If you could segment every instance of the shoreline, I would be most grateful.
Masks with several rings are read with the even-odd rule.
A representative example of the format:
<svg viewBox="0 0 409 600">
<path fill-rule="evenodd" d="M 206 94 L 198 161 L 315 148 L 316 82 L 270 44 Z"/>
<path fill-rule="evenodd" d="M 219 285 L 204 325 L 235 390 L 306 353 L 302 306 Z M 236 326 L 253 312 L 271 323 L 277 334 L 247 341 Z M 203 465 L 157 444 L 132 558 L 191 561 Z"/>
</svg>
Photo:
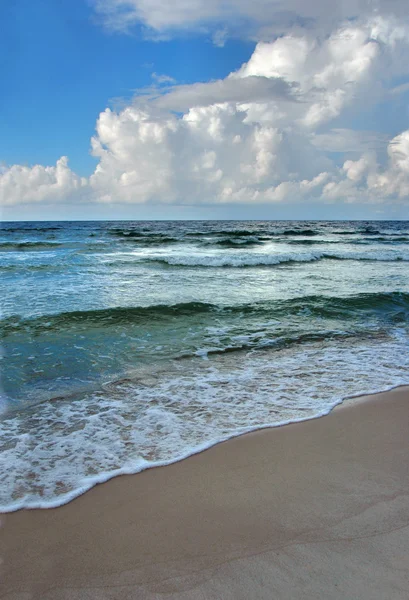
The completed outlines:
<svg viewBox="0 0 409 600">
<path fill-rule="evenodd" d="M 392 390 L 345 401 L 325 416 L 280 427 L 265 428 L 235 437 L 164 468 L 151 468 L 136 474 L 114 478 L 56 509 L 24 510 L 3 515 L 0 532 L 1 586 L 5 600 L 146 599 L 187 600 L 268 598 L 326 600 L 352 598 L 384 600 L 400 600 L 409 597 L 407 573 L 409 569 L 409 386 L 400 386 Z"/>
<path fill-rule="evenodd" d="M 101 473 L 90 479 L 89 483 L 57 499 L 46 502 L 31 503 L 27 505 L 23 500 L 7 506 L 0 506 L 0 516 L 26 510 L 46 510 L 55 509 L 69 504 L 96 487 L 106 483 L 118 477 L 137 475 L 148 470 L 166 467 L 185 461 L 192 457 L 207 451 L 219 445 L 241 437 L 267 430 L 286 427 L 323 418 L 340 409 L 362 402 L 370 401 L 374 397 L 397 390 L 409 391 L 409 383 L 399 383 L 383 390 L 349 396 L 337 401 L 330 407 L 315 415 L 302 419 L 278 422 L 249 428 L 239 433 L 232 433 L 228 438 L 208 442 L 202 446 L 197 446 L 184 454 L 166 461 L 159 461 L 154 464 L 136 470 L 121 468 L 116 471 Z"/>
</svg>

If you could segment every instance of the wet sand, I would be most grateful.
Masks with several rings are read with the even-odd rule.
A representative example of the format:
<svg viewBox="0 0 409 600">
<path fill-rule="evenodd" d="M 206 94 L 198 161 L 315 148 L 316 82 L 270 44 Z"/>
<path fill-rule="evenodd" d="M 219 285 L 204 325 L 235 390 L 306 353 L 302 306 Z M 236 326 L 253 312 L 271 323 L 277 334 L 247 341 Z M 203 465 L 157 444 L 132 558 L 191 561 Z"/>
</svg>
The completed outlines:
<svg viewBox="0 0 409 600">
<path fill-rule="evenodd" d="M 407 600 L 409 596 L 409 387 L 351 402 L 320 419 L 250 434 L 229 441 L 179 463 L 130 476 L 122 476 L 98 486 L 71 503 L 58 509 L 21 511 L 1 516 L 0 542 L 1 570 L 0 594 L 1 600 L 120 600 L 124 599 L 199 600 L 314 600 Z"/>
</svg>

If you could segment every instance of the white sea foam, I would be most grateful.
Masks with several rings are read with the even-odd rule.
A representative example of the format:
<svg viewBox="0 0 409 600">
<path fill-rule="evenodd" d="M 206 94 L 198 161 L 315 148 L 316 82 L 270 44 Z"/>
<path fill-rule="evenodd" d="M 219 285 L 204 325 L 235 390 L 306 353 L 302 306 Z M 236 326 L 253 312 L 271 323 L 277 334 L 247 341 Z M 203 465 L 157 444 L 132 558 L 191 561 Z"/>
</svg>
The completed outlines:
<svg viewBox="0 0 409 600">
<path fill-rule="evenodd" d="M 76 400 L 49 402 L 7 417 L 0 422 L 2 449 L 0 456 L 0 510 L 11 511 L 22 508 L 53 507 L 64 504 L 97 484 L 120 474 L 135 473 L 151 467 L 172 463 L 229 438 L 256 429 L 309 419 L 326 414 L 345 397 L 383 390 L 408 382 L 407 331 L 398 328 L 393 339 L 366 340 L 362 342 L 342 341 L 304 344 L 301 352 L 291 347 L 280 351 L 257 351 L 220 355 L 205 361 L 199 358 L 175 362 L 165 368 L 140 372 L 135 380 L 108 384 L 103 390 L 86 395 Z"/>
</svg>

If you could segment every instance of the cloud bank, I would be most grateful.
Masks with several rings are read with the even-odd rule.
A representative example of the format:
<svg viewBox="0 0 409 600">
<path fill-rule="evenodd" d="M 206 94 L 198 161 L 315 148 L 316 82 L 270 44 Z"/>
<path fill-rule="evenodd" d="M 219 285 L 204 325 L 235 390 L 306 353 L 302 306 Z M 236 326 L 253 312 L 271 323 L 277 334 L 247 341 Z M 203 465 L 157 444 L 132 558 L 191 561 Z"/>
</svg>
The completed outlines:
<svg viewBox="0 0 409 600">
<path fill-rule="evenodd" d="M 53 202 L 64 200 L 70 197 L 80 197 L 81 191 L 88 187 L 88 180 L 77 176 L 68 166 L 68 158 L 64 156 L 57 161 L 56 166 L 47 166 L 37 165 L 33 167 L 14 165 L 9 168 L 0 168 L 0 205 L 6 206 L 30 203 Z"/>
<path fill-rule="evenodd" d="M 154 86 L 145 93 L 139 94 L 129 106 L 117 111 L 108 108 L 99 115 L 90 151 L 99 160 L 94 173 L 87 179 L 79 177 L 69 169 L 67 158 L 62 157 L 55 166 L 26 167 L 15 165 L 0 169 L 0 203 L 6 206 L 31 203 L 75 201 L 85 197 L 91 202 L 109 204 L 167 203 L 171 204 L 339 202 L 369 204 L 406 203 L 409 195 L 409 130 L 405 129 L 391 139 L 384 133 L 357 130 L 348 126 L 348 122 L 374 104 L 401 97 L 407 90 L 401 82 L 409 73 L 409 25 L 404 17 L 405 3 L 392 0 L 371 3 L 371 13 L 367 3 L 292 0 L 285 4 L 266 0 L 225 2 L 197 0 L 188 3 L 178 0 L 171 5 L 163 0 L 101 0 L 94 5 L 108 27 L 125 30 L 137 22 L 160 34 L 185 29 L 206 28 L 214 34 L 231 23 L 238 29 L 244 20 L 252 23 L 251 32 L 259 40 L 249 61 L 222 80 L 176 86 L 167 76 L 153 75 Z"/>
<path fill-rule="evenodd" d="M 170 2 L 166 0 L 93 0 L 93 5 L 102 23 L 109 29 L 116 31 L 128 31 L 135 25 L 144 26 L 146 34 L 154 36 L 174 35 L 183 31 L 203 33 L 209 33 L 221 46 L 228 36 L 249 37 L 258 41 L 269 41 L 273 35 L 281 35 L 289 31 L 306 29 L 328 35 L 342 22 L 364 19 L 371 15 L 393 15 L 399 18 L 407 18 L 407 0 L 325 0 L 285 0 L 251 0 L 188 0 L 174 0 Z"/>
</svg>

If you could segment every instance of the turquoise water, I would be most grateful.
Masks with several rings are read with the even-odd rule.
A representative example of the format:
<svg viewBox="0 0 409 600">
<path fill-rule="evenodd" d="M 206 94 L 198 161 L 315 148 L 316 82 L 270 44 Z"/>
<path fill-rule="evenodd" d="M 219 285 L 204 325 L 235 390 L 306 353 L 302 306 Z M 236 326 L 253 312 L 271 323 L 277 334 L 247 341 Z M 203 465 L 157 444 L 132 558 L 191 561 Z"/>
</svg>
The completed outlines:
<svg viewBox="0 0 409 600">
<path fill-rule="evenodd" d="M 2 510 L 39 506 L 55 506 L 70 500 L 96 483 L 123 472 L 133 472 L 180 459 L 224 439 L 260 427 L 311 418 L 325 413 L 347 396 L 384 389 L 408 382 L 409 222 L 128 222 L 3 223 L 0 233 L 2 362 L 0 440 L 0 503 Z"/>
</svg>

